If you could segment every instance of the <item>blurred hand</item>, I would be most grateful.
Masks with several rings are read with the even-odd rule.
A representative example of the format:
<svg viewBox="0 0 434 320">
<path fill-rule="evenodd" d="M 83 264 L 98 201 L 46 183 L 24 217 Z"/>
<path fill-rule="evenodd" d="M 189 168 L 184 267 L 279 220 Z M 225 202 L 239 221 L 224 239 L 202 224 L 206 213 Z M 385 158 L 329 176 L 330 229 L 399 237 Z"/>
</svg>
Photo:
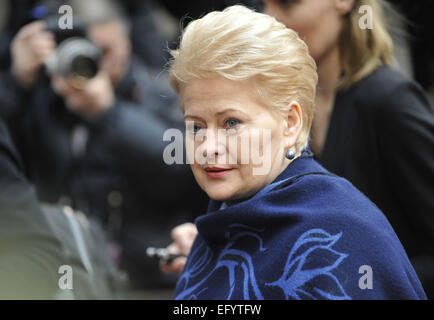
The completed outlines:
<svg viewBox="0 0 434 320">
<path fill-rule="evenodd" d="M 51 82 L 52 87 L 55 92 L 64 98 L 67 108 L 73 112 L 88 118 L 95 118 L 111 107 L 115 101 L 113 87 L 108 74 L 104 72 L 100 72 L 93 78 L 85 82 L 84 87 L 79 89 L 76 88 L 63 77 L 59 75 L 53 76 Z"/>
<path fill-rule="evenodd" d="M 52 33 L 44 31 L 45 23 L 41 21 L 37 21 L 22 27 L 12 41 L 10 50 L 11 50 L 12 65 L 11 68 L 12 73 L 16 79 L 23 87 L 28 88 L 32 87 L 36 80 L 39 68 L 42 66 L 47 57 L 51 55 L 56 47 L 55 38 Z"/>
<path fill-rule="evenodd" d="M 183 254 L 188 255 L 191 249 L 194 240 L 198 232 L 197 231 L 196 226 L 192 223 L 185 223 L 174 228 L 171 233 L 171 236 L 174 242 L 167 247 L 170 253 L 179 254 Z M 187 260 L 188 259 L 184 257 L 174 259 L 171 263 L 163 263 L 160 267 L 161 271 L 166 273 L 173 272 L 181 274 Z"/>
</svg>

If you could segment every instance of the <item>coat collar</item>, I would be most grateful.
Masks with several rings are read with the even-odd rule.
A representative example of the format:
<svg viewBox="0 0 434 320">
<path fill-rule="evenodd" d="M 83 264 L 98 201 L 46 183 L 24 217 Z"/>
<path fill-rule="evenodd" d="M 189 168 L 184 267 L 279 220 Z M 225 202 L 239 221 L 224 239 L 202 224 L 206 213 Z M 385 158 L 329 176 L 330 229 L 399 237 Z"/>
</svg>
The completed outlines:
<svg viewBox="0 0 434 320">
<path fill-rule="evenodd" d="M 288 166 L 273 182 L 273 184 L 296 177 L 300 175 L 304 175 L 313 172 L 328 172 L 321 165 L 314 160 L 314 155 L 308 148 L 303 151 L 301 155 L 292 161 Z M 222 201 L 218 201 L 210 199 L 207 212 L 211 212 L 219 210 L 222 205 Z"/>
</svg>

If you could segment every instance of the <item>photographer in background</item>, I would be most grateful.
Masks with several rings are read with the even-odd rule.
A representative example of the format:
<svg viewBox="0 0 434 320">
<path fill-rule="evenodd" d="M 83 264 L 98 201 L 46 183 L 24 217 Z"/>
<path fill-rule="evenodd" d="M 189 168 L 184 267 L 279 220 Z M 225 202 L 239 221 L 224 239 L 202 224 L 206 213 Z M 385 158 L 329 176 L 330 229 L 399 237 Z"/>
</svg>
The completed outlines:
<svg viewBox="0 0 434 320">
<path fill-rule="evenodd" d="M 23 159 L 27 175 L 36 187 L 38 197 L 45 202 L 66 204 L 100 220 L 113 242 L 112 250 L 114 259 L 129 273 L 132 286 L 137 289 L 172 288 L 175 279 L 169 276 L 160 275 L 157 261 L 149 260 L 145 255 L 145 247 L 150 246 L 165 246 L 169 241 L 167 234 L 172 227 L 202 211 L 203 207 L 193 208 L 188 200 L 199 192 L 188 169 L 180 166 L 167 166 L 163 163 L 162 154 L 166 144 L 162 139 L 165 129 L 183 127 L 183 121 L 177 107 L 177 101 L 163 76 L 155 78 L 148 71 L 132 54 L 129 38 L 129 24 L 113 1 L 92 1 L 89 7 L 88 2 L 76 0 L 70 3 L 74 10 L 74 21 L 85 21 L 87 38 L 101 49 L 102 55 L 96 76 L 81 82 L 79 87 L 65 75 L 57 73 L 47 76 L 44 65 L 57 47 L 56 34 L 47 30 L 47 22 L 37 21 L 23 26 L 13 40 L 11 46 L 11 69 L 0 74 L 0 115 L 6 119 L 12 132 L 13 138 Z"/>
</svg>

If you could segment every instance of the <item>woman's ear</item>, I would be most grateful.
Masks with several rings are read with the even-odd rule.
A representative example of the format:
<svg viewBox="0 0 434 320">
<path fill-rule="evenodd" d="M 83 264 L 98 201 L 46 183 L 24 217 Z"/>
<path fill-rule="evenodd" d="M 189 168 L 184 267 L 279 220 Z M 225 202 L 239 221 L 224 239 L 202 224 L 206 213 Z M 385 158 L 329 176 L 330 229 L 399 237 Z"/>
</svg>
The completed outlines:
<svg viewBox="0 0 434 320">
<path fill-rule="evenodd" d="M 334 0 L 336 10 L 339 11 L 337 12 L 343 16 L 349 13 L 353 8 L 355 4 L 355 1 L 353 0 Z"/>
<path fill-rule="evenodd" d="M 284 115 L 284 136 L 285 148 L 289 149 L 294 147 L 302 129 L 303 123 L 302 111 L 300 106 L 298 102 L 292 101 L 289 105 Z"/>
</svg>

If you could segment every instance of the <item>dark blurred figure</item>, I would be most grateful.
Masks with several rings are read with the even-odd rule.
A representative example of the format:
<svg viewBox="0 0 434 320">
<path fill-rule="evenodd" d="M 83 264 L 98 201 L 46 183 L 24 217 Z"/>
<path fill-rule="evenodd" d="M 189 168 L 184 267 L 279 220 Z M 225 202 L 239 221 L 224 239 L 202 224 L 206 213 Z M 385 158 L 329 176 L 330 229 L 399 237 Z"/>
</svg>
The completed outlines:
<svg viewBox="0 0 434 320">
<path fill-rule="evenodd" d="M 71 2 L 74 11 L 74 22 L 78 18 L 88 24 L 87 36 L 102 49 L 103 55 L 98 74 L 79 89 L 61 75 L 47 76 L 43 64 L 56 47 L 55 36 L 46 30 L 46 23 L 39 21 L 24 25 L 14 37 L 10 46 L 11 67 L 0 74 L 0 115 L 7 120 L 24 163 L 27 176 L 35 184 L 39 198 L 45 202 L 67 204 L 101 220 L 113 242 L 113 256 L 128 273 L 135 288 L 172 288 L 175 279 L 159 274 L 157 261 L 152 261 L 145 256 L 146 246 L 166 246 L 169 242 L 168 236 L 170 228 L 204 211 L 204 203 L 190 201 L 199 191 L 189 170 L 182 166 L 168 166 L 163 163 L 163 151 L 166 144 L 161 137 L 167 128 L 183 128 L 183 121 L 177 106 L 177 100 L 168 85 L 163 74 L 158 77 L 151 76 L 149 70 L 132 53 L 129 37 L 130 23 L 115 2 L 107 1 L 75 1 Z"/>
<path fill-rule="evenodd" d="M 69 209 L 68 216 L 63 213 L 60 206 L 44 206 L 39 203 L 34 189 L 24 176 L 22 163 L 12 142 L 5 124 L 0 118 L 0 276 L 0 299 L 116 299 L 122 297 L 124 277 L 118 272 L 111 261 L 104 241 L 100 242 L 90 233 L 89 220 L 80 219 L 88 224 L 83 229 L 78 220 L 79 216 Z M 70 283 L 68 287 L 63 286 L 64 267 L 70 268 Z M 85 242 L 82 247 L 78 242 L 78 235 L 84 236 Z M 71 221 L 77 222 L 75 230 L 71 226 Z M 87 253 L 92 253 L 92 257 L 85 257 Z"/>
<path fill-rule="evenodd" d="M 60 243 L 54 236 L 39 207 L 35 192 L 25 178 L 22 172 L 22 166 L 16 151 L 12 143 L 5 125 L 0 118 L 0 249 L 0 299 L 52 299 L 56 296 L 58 289 L 56 277 L 59 266 L 65 264 L 65 260 Z"/>
</svg>

